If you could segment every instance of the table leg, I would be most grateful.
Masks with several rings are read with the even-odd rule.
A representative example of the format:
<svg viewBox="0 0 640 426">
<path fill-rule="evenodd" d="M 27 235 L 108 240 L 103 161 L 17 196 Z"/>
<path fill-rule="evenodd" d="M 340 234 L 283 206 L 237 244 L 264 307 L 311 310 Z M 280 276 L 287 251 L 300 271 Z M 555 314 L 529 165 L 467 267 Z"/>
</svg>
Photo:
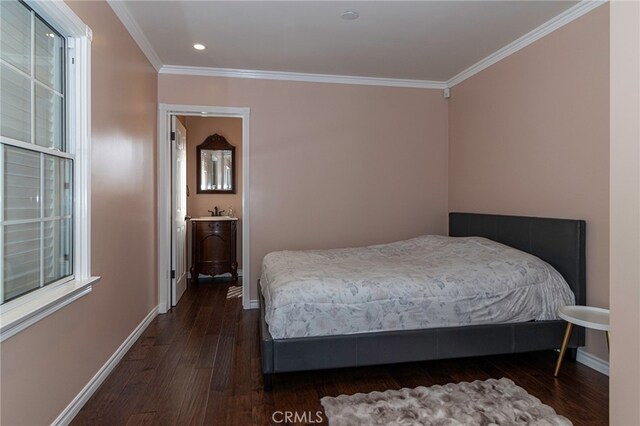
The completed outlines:
<svg viewBox="0 0 640 426">
<path fill-rule="evenodd" d="M 571 336 L 573 325 L 572 323 L 568 322 L 562 344 L 554 373 L 554 377 L 558 376 L 561 365 Z"/>
</svg>

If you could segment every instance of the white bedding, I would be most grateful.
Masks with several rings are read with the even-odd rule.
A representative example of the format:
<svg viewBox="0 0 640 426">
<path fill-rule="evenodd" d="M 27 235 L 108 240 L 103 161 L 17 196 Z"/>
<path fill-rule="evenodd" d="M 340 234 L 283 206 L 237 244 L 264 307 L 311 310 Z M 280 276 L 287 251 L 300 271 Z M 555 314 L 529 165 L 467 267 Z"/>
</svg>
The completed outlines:
<svg viewBox="0 0 640 426">
<path fill-rule="evenodd" d="M 265 301 L 265 318 L 272 336 L 276 339 L 483 324 L 556 319 L 560 306 L 575 304 L 574 296 L 567 283 L 555 269 L 537 257 L 487 239 L 478 237 L 457 238 L 427 235 L 395 243 L 357 248 L 299 251 L 284 251 L 269 253 L 263 260 L 261 286 Z"/>
</svg>

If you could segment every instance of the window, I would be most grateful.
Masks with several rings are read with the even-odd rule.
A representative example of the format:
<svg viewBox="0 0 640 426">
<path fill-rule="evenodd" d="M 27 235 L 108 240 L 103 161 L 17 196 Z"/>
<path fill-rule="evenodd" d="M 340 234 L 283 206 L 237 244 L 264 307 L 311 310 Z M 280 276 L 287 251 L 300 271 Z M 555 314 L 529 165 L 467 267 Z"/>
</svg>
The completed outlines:
<svg viewBox="0 0 640 426">
<path fill-rule="evenodd" d="M 0 0 L 0 317 L 0 341 L 20 330 L 9 330 L 12 326 L 36 317 L 41 318 L 45 309 L 53 312 L 59 301 L 60 308 L 95 280 L 89 276 L 89 119 L 89 57 L 91 32 L 64 2 Z"/>
<path fill-rule="evenodd" d="M 0 2 L 0 17 L 1 23 L 0 76 L 2 96 L 0 102 L 0 158 L 2 162 L 2 173 L 0 191 L 3 209 L 0 213 L 0 238 L 3 261 L 0 303 L 5 303 L 24 294 L 66 278 L 72 278 L 73 250 L 72 238 L 73 228 L 72 189 L 74 156 L 68 145 L 65 128 L 66 92 L 65 72 L 66 40 L 30 8 L 15 0 Z"/>
</svg>

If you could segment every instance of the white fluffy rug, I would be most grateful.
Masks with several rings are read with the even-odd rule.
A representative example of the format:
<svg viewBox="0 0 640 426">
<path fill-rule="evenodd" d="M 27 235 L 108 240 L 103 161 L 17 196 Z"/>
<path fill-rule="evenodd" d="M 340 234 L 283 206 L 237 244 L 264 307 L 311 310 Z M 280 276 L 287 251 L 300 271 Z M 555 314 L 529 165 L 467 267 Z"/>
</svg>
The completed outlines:
<svg viewBox="0 0 640 426">
<path fill-rule="evenodd" d="M 351 396 L 325 397 L 320 399 L 330 426 L 385 425 L 572 425 L 570 421 L 562 416 L 507 378 L 482 381 L 452 383 L 442 386 L 420 387 L 413 389 L 388 390 L 384 392 L 359 393 Z"/>
</svg>

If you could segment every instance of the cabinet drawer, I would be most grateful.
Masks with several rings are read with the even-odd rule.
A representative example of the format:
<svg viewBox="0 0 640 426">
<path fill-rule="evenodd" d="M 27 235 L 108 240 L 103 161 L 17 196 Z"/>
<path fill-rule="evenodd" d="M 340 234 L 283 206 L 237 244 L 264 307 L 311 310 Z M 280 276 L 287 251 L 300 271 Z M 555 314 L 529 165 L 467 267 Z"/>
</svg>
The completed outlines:
<svg viewBox="0 0 640 426">
<path fill-rule="evenodd" d="M 196 224 L 196 230 L 197 234 L 223 233 L 228 233 L 231 229 L 231 222 L 215 221 L 210 222 L 200 222 Z"/>
</svg>

